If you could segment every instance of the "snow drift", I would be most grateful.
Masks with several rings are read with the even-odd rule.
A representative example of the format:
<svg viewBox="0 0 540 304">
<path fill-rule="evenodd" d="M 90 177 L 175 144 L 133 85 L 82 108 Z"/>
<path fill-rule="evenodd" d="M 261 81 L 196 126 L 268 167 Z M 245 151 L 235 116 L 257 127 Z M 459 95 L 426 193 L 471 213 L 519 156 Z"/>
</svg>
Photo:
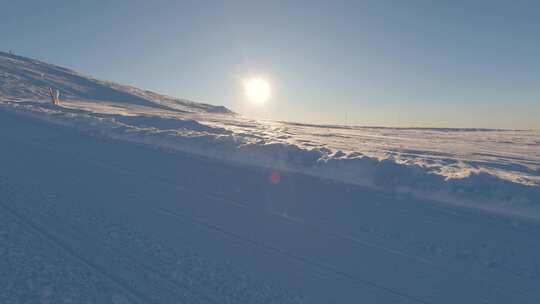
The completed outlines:
<svg viewBox="0 0 540 304">
<path fill-rule="evenodd" d="M 157 147 L 186 152 L 225 161 L 286 171 L 291 171 L 372 188 L 394 194 L 410 194 L 449 203 L 540 219 L 540 134 L 535 131 L 480 130 L 476 129 L 401 129 L 309 125 L 278 122 L 260 122 L 241 117 L 226 108 L 182 100 L 135 88 L 97 80 L 62 68 L 26 58 L 0 53 L 0 85 L 1 109 L 56 124 L 60 124 L 102 137 L 147 144 Z M 61 107 L 48 105 L 45 91 L 50 85 L 60 88 L 66 99 Z"/>
</svg>

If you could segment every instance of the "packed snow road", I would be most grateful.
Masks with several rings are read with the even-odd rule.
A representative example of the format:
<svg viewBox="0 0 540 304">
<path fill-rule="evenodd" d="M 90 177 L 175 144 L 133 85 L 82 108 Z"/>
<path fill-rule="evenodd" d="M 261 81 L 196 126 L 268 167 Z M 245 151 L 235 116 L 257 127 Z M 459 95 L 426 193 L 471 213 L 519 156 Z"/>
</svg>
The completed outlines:
<svg viewBox="0 0 540 304">
<path fill-rule="evenodd" d="M 540 228 L 537 223 L 400 196 L 380 193 L 369 189 L 302 175 L 229 164 L 181 153 L 152 149 L 147 146 L 104 140 L 81 134 L 67 128 L 42 123 L 0 111 L 0 303 L 7 303 L 330 303 L 540 303 Z"/>
</svg>

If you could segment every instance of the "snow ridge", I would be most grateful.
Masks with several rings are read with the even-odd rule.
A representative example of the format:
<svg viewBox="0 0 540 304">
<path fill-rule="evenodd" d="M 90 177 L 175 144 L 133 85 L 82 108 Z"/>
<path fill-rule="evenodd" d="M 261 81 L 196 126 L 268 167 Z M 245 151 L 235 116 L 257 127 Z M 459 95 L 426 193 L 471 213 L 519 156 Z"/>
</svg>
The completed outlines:
<svg viewBox="0 0 540 304">
<path fill-rule="evenodd" d="M 107 114 L 53 107 L 37 103 L 3 102 L 0 109 L 35 118 L 40 120 L 71 127 L 96 136 L 145 144 L 170 150 L 180 151 L 229 162 L 268 168 L 273 170 L 298 172 L 314 176 L 363 186 L 394 194 L 411 194 L 420 198 L 426 198 L 467 207 L 478 208 L 494 212 L 511 214 L 540 220 L 540 187 L 536 185 L 528 185 L 507 180 L 485 172 L 472 170 L 460 178 L 450 178 L 431 172 L 423 166 L 399 163 L 394 157 L 381 159 L 358 152 L 345 152 L 322 147 L 304 148 L 294 144 L 244 136 L 224 128 L 208 125 L 192 119 L 166 118 L 148 115 L 135 115 Z"/>
<path fill-rule="evenodd" d="M 245 165 L 258 166 L 280 171 L 291 171 L 372 188 L 394 194 L 409 194 L 454 204 L 540 219 L 540 132 L 527 130 L 448 129 L 388 128 L 344 126 L 325 126 L 285 122 L 255 121 L 235 114 L 227 108 L 170 97 L 128 86 L 100 80 L 60 67 L 35 60 L 0 52 L 0 109 L 56 124 L 68 126 L 98 136 L 146 144 Z M 48 104 L 48 87 L 61 89 L 61 107 Z"/>
</svg>

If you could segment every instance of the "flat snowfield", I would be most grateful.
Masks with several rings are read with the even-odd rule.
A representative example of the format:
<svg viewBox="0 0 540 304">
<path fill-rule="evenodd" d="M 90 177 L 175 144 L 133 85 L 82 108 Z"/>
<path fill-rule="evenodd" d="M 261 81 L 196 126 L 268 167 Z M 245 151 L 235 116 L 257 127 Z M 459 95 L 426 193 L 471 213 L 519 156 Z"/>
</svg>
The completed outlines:
<svg viewBox="0 0 540 304">
<path fill-rule="evenodd" d="M 536 222 L 432 201 L 404 194 L 383 193 L 372 188 L 338 182 L 297 173 L 259 168 L 213 160 L 176 151 L 170 152 L 140 144 L 86 135 L 69 127 L 40 122 L 11 112 L 0 111 L 0 303 L 453 303 L 540 303 L 540 228 Z"/>
</svg>

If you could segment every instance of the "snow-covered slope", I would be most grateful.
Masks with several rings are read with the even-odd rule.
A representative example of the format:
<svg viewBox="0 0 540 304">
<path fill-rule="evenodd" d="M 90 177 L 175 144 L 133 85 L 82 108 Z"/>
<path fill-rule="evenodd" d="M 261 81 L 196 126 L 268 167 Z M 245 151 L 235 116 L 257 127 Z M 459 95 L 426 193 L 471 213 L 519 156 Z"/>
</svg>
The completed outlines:
<svg viewBox="0 0 540 304">
<path fill-rule="evenodd" d="M 68 101 L 86 101 L 112 103 L 150 107 L 189 112 L 227 113 L 232 114 L 230 110 L 222 106 L 214 106 L 175 98 L 140 89 L 134 87 L 96 79 L 76 72 L 72 70 L 16 55 L 0 52 L 0 98 L 4 100 L 36 100 L 45 102 L 49 100 L 49 87 L 60 90 L 62 99 Z"/>
<path fill-rule="evenodd" d="M 0 303 L 222 303 L 279 304 L 378 303 L 384 304 L 437 303 L 512 303 L 535 304 L 540 302 L 540 227 L 538 223 L 446 205 L 405 195 L 386 194 L 363 187 L 283 171 L 279 180 L 274 170 L 232 164 L 174 151 L 170 152 L 143 145 L 85 135 L 70 127 L 58 126 L 0 110 Z"/>
<path fill-rule="evenodd" d="M 237 163 L 271 168 L 283 171 L 292 171 L 370 187 L 384 192 L 405 193 L 449 203 L 536 218 L 540 218 L 540 132 L 525 130 L 448 129 L 416 129 L 312 125 L 282 122 L 256 121 L 234 114 L 227 108 L 185 101 L 130 87 L 94 79 L 69 70 L 26 58 L 0 53 L 0 93 L 2 109 L 13 111 L 51 122 L 72 126 L 93 134 L 122 140 L 133 141 Z M 63 100 L 61 108 L 48 104 L 47 89 L 51 86 L 61 89 Z"/>
<path fill-rule="evenodd" d="M 30 59 L 0 54 L 0 250 L 0 303 L 364 303 L 526 303 L 540 303 L 539 132 L 531 131 L 452 129 L 403 129 L 315 125 L 251 120 L 219 107 L 187 102 L 95 79 Z M 49 104 L 47 92 L 50 85 L 61 89 L 63 98 L 60 107 Z"/>
</svg>

